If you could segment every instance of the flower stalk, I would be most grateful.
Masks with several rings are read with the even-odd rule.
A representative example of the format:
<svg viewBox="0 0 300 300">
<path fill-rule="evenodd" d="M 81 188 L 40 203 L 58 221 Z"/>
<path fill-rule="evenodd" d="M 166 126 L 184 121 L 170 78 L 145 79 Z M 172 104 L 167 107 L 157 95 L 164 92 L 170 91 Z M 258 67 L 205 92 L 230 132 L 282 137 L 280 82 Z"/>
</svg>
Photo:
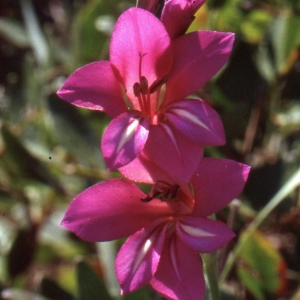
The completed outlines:
<svg viewBox="0 0 300 300">
<path fill-rule="evenodd" d="M 148 283 L 168 300 L 199 300 L 205 297 L 204 267 L 211 300 L 220 300 L 218 281 L 217 251 L 236 235 L 227 225 L 210 216 L 226 206 L 243 190 L 250 168 L 246 165 L 229 160 L 202 157 L 204 146 L 218 146 L 225 143 L 225 135 L 221 119 L 215 110 L 202 99 L 188 97 L 199 89 L 225 65 L 233 48 L 234 34 L 211 31 L 201 31 L 184 34 L 192 21 L 194 14 L 205 0 L 182 0 L 154 1 L 138 1 L 139 8 L 128 9 L 119 18 L 113 30 L 110 48 L 110 60 L 91 63 L 75 71 L 66 81 L 58 92 L 59 97 L 72 104 L 84 108 L 103 111 L 113 119 L 103 134 L 101 146 L 103 155 L 109 169 L 118 169 L 125 178 L 117 178 L 99 182 L 76 196 L 70 205 L 61 224 L 84 240 L 92 242 L 110 241 L 129 236 L 121 248 L 115 260 L 115 271 L 123 295 L 135 291 Z M 150 185 L 150 192 L 146 195 L 134 182 Z M 159 4 L 163 5 L 160 16 L 155 15 Z"/>
<path fill-rule="evenodd" d="M 220 300 L 219 282 L 218 275 L 218 255 L 217 251 L 215 251 L 211 253 L 205 253 L 201 254 L 202 259 L 204 268 L 206 282 L 207 284 L 207 295 L 206 293 L 207 299 L 205 300 Z"/>
</svg>

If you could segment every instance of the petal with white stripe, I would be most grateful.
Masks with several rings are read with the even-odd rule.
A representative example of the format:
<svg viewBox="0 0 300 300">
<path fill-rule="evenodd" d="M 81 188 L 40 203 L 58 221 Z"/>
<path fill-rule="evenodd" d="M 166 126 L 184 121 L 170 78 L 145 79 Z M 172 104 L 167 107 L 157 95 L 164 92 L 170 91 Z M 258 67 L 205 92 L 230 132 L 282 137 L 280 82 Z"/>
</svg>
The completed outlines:
<svg viewBox="0 0 300 300">
<path fill-rule="evenodd" d="M 221 247 L 235 236 L 231 229 L 221 222 L 212 220 L 211 219 L 190 217 L 191 216 L 180 216 L 180 221 L 176 223 L 176 234 L 185 245 L 192 250 L 203 253 L 209 252 L 213 252 Z"/>
<path fill-rule="evenodd" d="M 161 218 L 163 219 L 158 219 L 150 226 L 137 232 L 129 238 L 121 248 L 117 256 L 115 264 L 116 274 L 122 290 L 122 295 L 136 290 L 148 283 L 153 276 L 157 268 L 165 239 L 165 235 L 168 225 L 169 218 Z"/>
<path fill-rule="evenodd" d="M 107 164 L 109 169 L 115 169 L 123 166 L 127 164 L 135 158 L 143 149 L 148 137 L 149 127 L 149 121 L 147 118 L 143 118 L 139 112 L 135 111 L 130 111 L 132 112 L 122 114 L 116 118 L 112 120 L 105 132 L 102 141 L 102 145 L 101 145 L 104 158 Z"/>
<path fill-rule="evenodd" d="M 216 111 L 203 101 L 199 99 L 187 99 L 179 101 L 173 102 L 165 108 L 165 115 L 167 119 L 174 127 L 191 140 L 202 143 L 204 145 L 221 145 L 225 143 L 225 137 L 222 122 Z"/>
<path fill-rule="evenodd" d="M 205 284 L 200 257 L 198 253 L 189 249 L 173 234 L 170 238 L 166 240 L 157 271 L 149 283 L 153 286 L 152 287 L 168 299 L 179 300 L 195 300 L 204 299 L 205 289 Z"/>
</svg>

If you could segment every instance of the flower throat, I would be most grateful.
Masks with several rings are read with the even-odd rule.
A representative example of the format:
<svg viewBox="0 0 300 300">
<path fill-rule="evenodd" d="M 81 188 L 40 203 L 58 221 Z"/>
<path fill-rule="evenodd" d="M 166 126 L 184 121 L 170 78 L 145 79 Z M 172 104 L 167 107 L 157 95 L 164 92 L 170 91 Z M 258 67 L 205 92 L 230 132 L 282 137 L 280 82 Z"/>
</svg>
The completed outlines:
<svg viewBox="0 0 300 300">
<path fill-rule="evenodd" d="M 160 96 L 160 92 L 162 87 L 168 80 L 168 76 L 165 76 L 159 79 L 156 79 L 150 86 L 146 77 L 142 75 L 142 58 L 148 53 L 142 54 L 140 52 L 139 71 L 139 82 L 134 83 L 133 88 L 134 96 L 137 97 L 140 107 L 141 111 L 144 115 L 150 117 L 150 123 L 155 125 L 159 122 L 158 117 L 163 100 Z"/>
</svg>

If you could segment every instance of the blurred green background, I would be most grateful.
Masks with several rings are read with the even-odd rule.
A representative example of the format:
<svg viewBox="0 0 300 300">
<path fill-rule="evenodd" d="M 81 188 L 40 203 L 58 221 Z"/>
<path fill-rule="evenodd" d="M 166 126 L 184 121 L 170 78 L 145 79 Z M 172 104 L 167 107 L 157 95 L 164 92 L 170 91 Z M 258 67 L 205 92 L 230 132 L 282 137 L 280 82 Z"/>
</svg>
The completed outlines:
<svg viewBox="0 0 300 300">
<path fill-rule="evenodd" d="M 105 114 L 76 108 L 56 97 L 56 91 L 75 69 L 89 62 L 109 58 L 109 42 L 115 21 L 124 10 L 135 5 L 135 1 L 82 0 L 0 0 L 0 281 L 1 299 L 22 300 L 72 300 L 121 299 L 114 275 L 113 259 L 121 242 L 94 244 L 82 242 L 59 225 L 68 204 L 75 195 L 96 182 L 121 175 L 107 171 L 99 146 L 101 137 L 109 119 Z M 300 167 L 300 0 L 210 0 L 198 11 L 189 31 L 204 29 L 236 32 L 236 40 L 230 61 L 216 77 L 198 91 L 197 95 L 212 105 L 220 114 L 224 123 L 227 140 L 226 146 L 206 149 L 205 156 L 225 157 L 249 164 L 252 169 L 244 194 L 217 215 L 218 219 L 230 224 L 238 237 L 219 253 L 219 269 L 228 268 L 221 285 L 222 299 L 300 299 L 300 179 L 278 202 L 275 209 L 269 209 L 261 221 L 262 225 L 249 237 L 231 263 L 226 262 L 229 253 L 238 246 L 249 225 L 254 223 L 260 211 L 269 204 Z M 163 299 L 148 286 L 143 289 L 125 297 L 125 299 L 156 300 Z"/>
</svg>

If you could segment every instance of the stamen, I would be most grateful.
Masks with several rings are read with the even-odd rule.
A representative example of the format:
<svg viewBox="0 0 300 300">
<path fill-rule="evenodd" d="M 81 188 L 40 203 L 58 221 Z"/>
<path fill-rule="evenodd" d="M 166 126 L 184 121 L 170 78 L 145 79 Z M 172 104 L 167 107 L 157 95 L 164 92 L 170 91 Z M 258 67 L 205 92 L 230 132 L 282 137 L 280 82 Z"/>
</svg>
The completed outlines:
<svg viewBox="0 0 300 300">
<path fill-rule="evenodd" d="M 153 93 L 164 84 L 167 82 L 169 77 L 167 76 L 164 77 L 160 79 L 156 79 L 152 84 L 150 87 L 150 91 L 151 95 Z"/>
<path fill-rule="evenodd" d="M 143 75 L 140 80 L 141 93 L 144 95 L 146 95 L 148 92 L 148 81 Z"/>
<path fill-rule="evenodd" d="M 143 94 L 141 94 L 141 86 L 140 84 L 136 82 L 133 86 L 133 90 L 134 94 L 138 99 L 141 111 L 144 112 L 145 112 L 145 105 L 141 96 L 143 96 Z"/>
<path fill-rule="evenodd" d="M 146 197 L 141 199 L 141 201 L 145 203 L 150 201 L 155 198 L 159 198 L 162 202 L 171 200 L 175 199 L 180 186 L 176 184 L 173 185 L 167 182 L 160 180 L 159 179 L 152 187 L 149 193 Z"/>
<path fill-rule="evenodd" d="M 134 82 L 133 89 L 134 95 L 137 97 L 139 97 L 141 93 L 141 88 L 140 84 L 136 82 L 135 84 Z"/>
</svg>

